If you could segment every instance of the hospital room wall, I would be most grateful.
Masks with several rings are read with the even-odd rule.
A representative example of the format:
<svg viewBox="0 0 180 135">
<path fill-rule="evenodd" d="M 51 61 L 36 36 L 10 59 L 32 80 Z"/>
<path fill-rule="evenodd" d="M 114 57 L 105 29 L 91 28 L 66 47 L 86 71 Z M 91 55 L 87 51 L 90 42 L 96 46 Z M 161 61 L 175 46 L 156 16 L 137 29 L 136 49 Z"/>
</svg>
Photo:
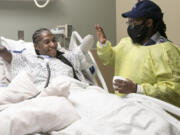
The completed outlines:
<svg viewBox="0 0 180 135">
<path fill-rule="evenodd" d="M 180 7 L 180 0 L 152 0 L 160 6 L 164 14 L 164 21 L 167 27 L 167 35 L 169 39 L 175 43 L 180 46 L 180 33 L 179 35 L 180 29 L 180 19 L 179 15 L 180 11 L 179 5 Z M 127 25 L 124 23 L 128 20 L 121 17 L 121 13 L 125 12 L 131 9 L 133 5 L 138 1 L 136 0 L 116 0 L 116 25 L 117 29 L 116 34 L 116 43 L 118 43 L 122 37 L 127 36 L 127 33 L 126 31 Z"/>
<path fill-rule="evenodd" d="M 0 1 L 0 36 L 2 36 L 13 39 L 17 39 L 17 30 L 24 30 L 25 36 L 25 41 L 31 41 L 32 33 L 37 29 L 44 27 L 50 28 L 54 28 L 58 25 L 63 24 L 68 24 L 72 25 L 73 29 L 78 31 L 83 37 L 87 34 L 91 34 L 95 35 L 95 31 L 94 26 L 96 24 L 101 24 L 105 29 L 108 33 L 108 37 L 115 43 L 116 39 L 115 27 L 116 19 L 116 0 L 54 0 L 46 7 L 41 9 L 36 7 L 33 1 L 19 2 L 15 0 L 13 1 L 7 2 Z"/>
</svg>

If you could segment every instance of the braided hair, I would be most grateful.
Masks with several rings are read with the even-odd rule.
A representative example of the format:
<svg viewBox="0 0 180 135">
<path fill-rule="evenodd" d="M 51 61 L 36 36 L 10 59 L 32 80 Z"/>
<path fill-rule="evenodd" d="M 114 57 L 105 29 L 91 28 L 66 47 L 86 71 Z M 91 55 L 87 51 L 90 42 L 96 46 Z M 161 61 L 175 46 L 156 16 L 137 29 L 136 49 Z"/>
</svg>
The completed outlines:
<svg viewBox="0 0 180 135">
<path fill-rule="evenodd" d="M 50 33 L 52 32 L 48 29 L 46 28 L 43 28 L 36 30 L 33 35 L 32 38 L 33 43 L 37 45 L 38 45 L 41 40 L 41 37 L 40 36 L 42 32 L 50 32 Z M 39 54 L 39 51 L 35 49 L 36 54 L 40 55 Z"/>
<path fill-rule="evenodd" d="M 32 38 L 33 43 L 35 44 L 39 44 L 39 42 L 41 39 L 40 35 L 41 35 L 42 32 L 50 32 L 50 33 L 52 32 L 48 29 L 46 28 L 42 28 L 37 30 L 36 30 L 33 35 Z"/>
<path fill-rule="evenodd" d="M 168 39 L 167 35 L 166 34 L 166 25 L 163 20 L 163 18 L 158 19 L 152 18 L 154 23 L 154 31 L 156 32 L 157 31 L 164 37 Z"/>
</svg>

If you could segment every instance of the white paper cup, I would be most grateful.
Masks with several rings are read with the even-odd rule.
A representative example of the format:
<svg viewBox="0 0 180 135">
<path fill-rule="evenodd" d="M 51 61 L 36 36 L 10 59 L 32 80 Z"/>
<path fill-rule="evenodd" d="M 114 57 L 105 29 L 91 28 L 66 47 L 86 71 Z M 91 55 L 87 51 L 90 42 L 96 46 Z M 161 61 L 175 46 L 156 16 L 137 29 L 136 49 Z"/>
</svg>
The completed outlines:
<svg viewBox="0 0 180 135">
<path fill-rule="evenodd" d="M 114 84 L 115 80 L 119 80 L 117 79 L 126 81 L 128 80 L 120 76 L 114 76 L 113 78 L 113 82 Z M 115 89 L 119 88 L 117 86 L 113 85 L 113 88 Z"/>
</svg>

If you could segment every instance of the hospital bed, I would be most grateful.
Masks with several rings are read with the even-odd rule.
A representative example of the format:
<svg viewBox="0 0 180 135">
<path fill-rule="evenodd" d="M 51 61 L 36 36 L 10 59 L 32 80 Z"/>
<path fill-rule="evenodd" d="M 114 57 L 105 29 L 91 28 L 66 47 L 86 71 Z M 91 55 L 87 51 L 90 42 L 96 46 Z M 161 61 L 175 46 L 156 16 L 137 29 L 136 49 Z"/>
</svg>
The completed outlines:
<svg viewBox="0 0 180 135">
<path fill-rule="evenodd" d="M 103 89 L 97 86 L 89 86 L 72 78 L 64 77 L 54 80 L 54 85 L 46 89 L 45 88 L 45 93 L 34 99 L 31 98 L 39 92 L 33 85 L 33 78 L 29 75 L 25 73 L 17 76 L 10 84 L 7 89 L 0 94 L 0 110 L 1 108 L 0 117 L 1 121 L 0 128 L 0 134 L 14 135 L 33 134 L 40 134 L 45 132 L 51 135 L 124 135 L 145 135 L 143 134 L 152 135 L 180 135 L 180 122 L 169 114 L 167 111 L 180 117 L 180 108 L 174 106 L 154 98 L 136 94 L 132 94 L 122 97 L 107 93 L 107 88 L 97 65 L 90 51 L 87 56 L 92 62 L 96 72 L 103 85 Z M 78 46 L 77 40 L 81 43 L 82 39 L 80 35 L 76 32 L 73 32 L 70 43 L 70 50 Z M 2 93 L 9 95 L 15 99 L 6 98 L 2 96 Z M 1 39 L 4 43 L 10 41 L 6 41 L 2 37 Z M 96 82 L 93 74 L 92 79 Z M 26 43 L 21 40 L 22 45 Z M 10 40 L 11 44 L 14 41 Z"/>
</svg>

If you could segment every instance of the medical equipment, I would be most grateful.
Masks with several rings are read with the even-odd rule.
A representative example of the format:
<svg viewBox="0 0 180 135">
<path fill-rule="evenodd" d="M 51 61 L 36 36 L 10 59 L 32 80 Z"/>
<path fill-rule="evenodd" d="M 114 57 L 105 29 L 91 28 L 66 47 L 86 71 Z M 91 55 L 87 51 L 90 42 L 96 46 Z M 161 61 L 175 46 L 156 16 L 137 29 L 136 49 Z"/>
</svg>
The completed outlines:
<svg viewBox="0 0 180 135">
<path fill-rule="evenodd" d="M 66 24 L 62 25 L 55 26 L 57 27 L 55 29 L 51 29 L 51 31 L 56 37 L 59 42 L 60 46 L 65 47 L 63 48 L 68 49 L 69 44 L 69 40 L 71 36 L 72 32 L 72 25 Z"/>
<path fill-rule="evenodd" d="M 66 39 L 67 38 L 70 38 L 72 31 L 72 25 L 66 24 L 62 25 L 58 25 L 55 29 L 51 29 L 51 31 L 53 34 L 57 34 L 64 35 Z"/>
</svg>

